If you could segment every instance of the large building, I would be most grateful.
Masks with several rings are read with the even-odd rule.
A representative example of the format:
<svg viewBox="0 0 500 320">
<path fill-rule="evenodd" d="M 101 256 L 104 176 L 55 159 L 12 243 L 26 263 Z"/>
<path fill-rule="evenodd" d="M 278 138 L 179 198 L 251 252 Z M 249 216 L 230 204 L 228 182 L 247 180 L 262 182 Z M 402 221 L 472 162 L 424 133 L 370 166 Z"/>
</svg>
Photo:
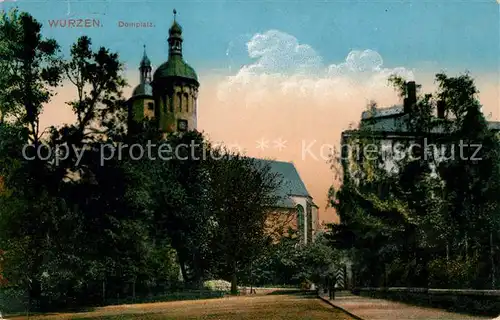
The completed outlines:
<svg viewBox="0 0 500 320">
<path fill-rule="evenodd" d="M 152 65 L 144 46 L 144 54 L 139 66 L 139 73 L 140 83 L 133 91 L 132 95 L 128 101 L 129 113 L 129 130 L 141 130 L 144 119 L 150 119 L 155 121 L 162 132 L 167 133 L 197 130 L 198 89 L 200 85 L 195 70 L 183 60 L 183 45 L 182 28 L 176 20 L 176 13 L 174 9 L 174 21 L 169 30 L 168 44 L 169 48 L 168 60 L 159 66 L 153 74 Z M 257 160 L 263 163 L 268 163 L 273 171 L 279 173 L 284 180 L 280 191 L 280 197 L 284 200 L 276 204 L 276 210 L 285 211 L 291 211 L 293 219 L 289 225 L 298 229 L 305 244 L 313 239 L 318 227 L 318 208 L 314 203 L 310 194 L 307 190 L 293 163 L 268 160 Z"/>
<path fill-rule="evenodd" d="M 169 36 L 168 40 L 169 50 L 168 60 L 157 68 L 152 77 L 152 68 L 151 63 L 144 48 L 144 54 L 139 66 L 140 76 L 140 83 L 134 90 L 132 96 L 129 100 L 129 128 L 133 128 L 147 118 L 152 118 L 156 120 L 161 131 L 165 133 L 171 132 L 196 130 L 197 126 L 197 100 L 199 84 L 197 75 L 193 68 L 184 61 L 182 50 L 183 46 L 182 29 L 175 19 L 174 11 L 174 21 L 169 31 Z"/>
<path fill-rule="evenodd" d="M 319 230 L 318 207 L 314 202 L 312 197 L 308 191 L 295 166 L 292 162 L 275 161 L 271 160 L 255 159 L 259 162 L 270 167 L 271 171 L 280 175 L 282 181 L 278 194 L 281 200 L 276 204 L 275 211 L 289 211 L 292 215 L 286 215 L 283 217 L 294 217 L 286 221 L 278 221 L 276 222 L 285 227 L 290 227 L 298 231 L 301 238 L 305 244 L 313 241 Z"/>
<path fill-rule="evenodd" d="M 394 150 L 395 143 L 405 140 L 413 141 L 417 135 L 408 128 L 409 117 L 411 109 L 417 101 L 416 92 L 416 86 L 415 82 L 411 81 L 406 84 L 407 88 L 407 93 L 402 105 L 395 105 L 384 108 L 375 108 L 371 110 L 364 111 L 361 115 L 361 119 L 360 123 L 369 133 L 371 138 L 375 138 L 381 140 L 382 149 L 389 150 Z M 444 130 L 439 124 L 446 120 L 444 103 L 440 102 L 437 106 L 435 117 L 433 120 L 437 125 L 433 127 L 432 131 L 429 135 L 439 139 L 444 137 Z M 358 135 L 360 131 L 356 129 L 343 131 L 341 135 L 341 146 L 347 146 L 349 139 Z M 500 132 L 500 121 L 488 121 L 488 127 L 494 132 Z M 347 148 L 343 148 L 343 153 L 341 158 L 345 160 L 348 159 Z M 386 162 L 387 168 L 391 167 L 390 163 Z"/>
<path fill-rule="evenodd" d="M 417 100 L 416 93 L 416 86 L 415 82 L 411 81 L 407 83 L 407 94 L 402 105 L 395 105 L 383 108 L 376 108 L 373 110 L 368 110 L 361 113 L 361 123 L 365 128 L 369 129 L 372 135 L 388 141 L 393 141 L 406 138 L 411 139 L 416 135 L 407 128 L 410 109 Z M 444 105 L 439 103 L 437 107 L 435 120 L 445 120 L 445 112 Z M 488 124 L 491 130 L 496 132 L 500 132 L 500 121 L 489 121 Z M 347 130 L 342 133 L 342 141 L 351 136 L 356 134 L 359 130 Z M 432 132 L 437 135 L 443 134 L 441 129 L 437 125 Z"/>
</svg>

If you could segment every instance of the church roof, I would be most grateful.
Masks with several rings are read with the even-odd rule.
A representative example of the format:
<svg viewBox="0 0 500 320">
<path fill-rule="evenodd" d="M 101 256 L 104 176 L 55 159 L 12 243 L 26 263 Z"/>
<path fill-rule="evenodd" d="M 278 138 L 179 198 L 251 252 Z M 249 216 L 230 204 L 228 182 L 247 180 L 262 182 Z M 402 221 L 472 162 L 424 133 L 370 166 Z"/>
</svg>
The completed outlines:
<svg viewBox="0 0 500 320">
<path fill-rule="evenodd" d="M 151 67 L 151 62 L 145 51 L 144 52 L 143 57 L 140 63 L 140 66 L 143 67 Z"/>
<path fill-rule="evenodd" d="M 277 205 L 280 207 L 290 208 L 294 208 L 296 206 L 290 198 L 292 196 L 311 197 L 295 166 L 292 162 L 288 162 L 255 158 L 254 160 L 259 164 L 264 165 L 269 165 L 271 172 L 279 174 L 281 176 L 282 182 L 280 189 L 278 190 L 278 194 L 281 198 L 280 203 Z"/>
<path fill-rule="evenodd" d="M 182 28 L 176 20 L 176 9 L 173 10 L 174 16 L 174 20 L 172 25 L 169 30 L 169 36 L 168 40 L 169 46 L 169 56 L 168 61 L 160 65 L 153 75 L 153 80 L 155 81 L 172 78 L 181 78 L 189 80 L 199 85 L 197 74 L 193 68 L 183 60 L 182 53 Z"/>
<path fill-rule="evenodd" d="M 178 35 L 182 34 L 182 28 L 174 19 L 174 21 L 170 29 L 169 30 L 169 34 L 172 35 Z"/>
<path fill-rule="evenodd" d="M 134 91 L 133 89 L 132 97 L 145 96 L 151 96 L 153 95 L 152 86 L 146 83 L 142 83 L 135 87 Z"/>
<path fill-rule="evenodd" d="M 196 73 L 194 69 L 183 60 L 182 57 L 176 56 L 171 56 L 168 61 L 159 66 L 155 72 L 153 78 L 155 80 L 166 78 L 175 77 L 183 78 L 192 80 L 198 83 L 198 78 Z"/>
</svg>

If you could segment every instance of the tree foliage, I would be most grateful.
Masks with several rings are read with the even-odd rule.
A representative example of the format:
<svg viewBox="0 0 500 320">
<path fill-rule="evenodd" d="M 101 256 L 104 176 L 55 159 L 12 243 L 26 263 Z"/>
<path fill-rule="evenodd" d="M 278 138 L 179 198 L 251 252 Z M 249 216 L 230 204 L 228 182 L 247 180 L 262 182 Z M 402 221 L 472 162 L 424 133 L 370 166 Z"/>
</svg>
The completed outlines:
<svg viewBox="0 0 500 320">
<path fill-rule="evenodd" d="M 495 275 L 499 266 L 496 256 L 498 238 L 499 206 L 498 196 L 500 177 L 499 140 L 490 129 L 481 109 L 473 79 L 467 74 L 456 77 L 449 77 L 444 74 L 436 74 L 438 89 L 435 93 L 423 94 L 419 85 L 417 101 L 402 118 L 406 132 L 412 133 L 411 138 L 397 141 L 405 152 L 404 157 L 397 157 L 393 154 L 370 157 L 364 151 L 358 158 L 334 159 L 333 165 L 343 169 L 342 187 L 338 190 L 330 190 L 331 204 L 337 211 L 341 220 L 340 225 L 333 225 L 330 236 L 333 245 L 350 251 L 356 267 L 358 286 L 408 286 L 427 287 L 496 288 Z M 376 135 L 372 120 L 363 121 L 358 131 L 348 143 L 362 150 L 369 144 L 377 146 L 376 150 L 383 150 L 383 140 Z M 402 98 L 407 95 L 405 80 L 393 76 L 390 80 Z M 445 106 L 444 118 L 435 117 L 438 104 Z M 412 144 L 421 146 L 411 149 Z"/>
<path fill-rule="evenodd" d="M 123 66 L 117 54 L 104 47 L 94 49 L 90 38 L 82 36 L 71 46 L 69 57 L 61 56 L 56 41 L 43 38 L 40 24 L 28 14 L 14 10 L 2 14 L 0 22 L 0 82 L 5 89 L 0 94 L 0 221 L 1 275 L 8 280 L 9 289 L 28 296 L 27 308 L 42 310 L 88 304 L 100 304 L 108 302 L 110 298 L 143 296 L 175 290 L 182 286 L 199 286 L 204 280 L 217 277 L 233 280 L 232 292 L 236 291 L 237 276 L 245 273 L 249 266 L 272 247 L 266 223 L 277 200 L 276 191 L 282 181 L 266 167 L 259 167 L 253 159 L 213 146 L 199 131 L 168 135 L 166 139 L 153 122 L 144 121 L 141 132 L 126 132 L 127 107 L 121 93 L 127 84 L 123 77 Z M 76 99 L 58 107 L 70 107 L 75 115 L 76 122 L 42 131 L 39 125 L 39 115 L 64 78 L 76 94 Z M 147 153 L 138 161 L 132 154 L 132 145 L 141 146 Z M 166 160 L 154 154 L 161 148 L 176 151 Z M 36 152 L 41 145 L 45 145 L 40 155 Z"/>
</svg>

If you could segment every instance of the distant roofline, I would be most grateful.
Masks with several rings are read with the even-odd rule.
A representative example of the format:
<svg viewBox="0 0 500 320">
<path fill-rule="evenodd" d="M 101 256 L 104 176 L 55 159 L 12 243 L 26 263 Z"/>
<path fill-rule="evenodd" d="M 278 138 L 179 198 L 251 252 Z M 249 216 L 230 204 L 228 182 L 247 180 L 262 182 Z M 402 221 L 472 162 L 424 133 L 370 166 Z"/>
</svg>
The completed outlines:
<svg viewBox="0 0 500 320">
<path fill-rule="evenodd" d="M 272 206 L 267 206 L 267 208 L 276 209 L 291 209 L 291 210 L 295 209 L 295 206 L 278 205 L 270 205 Z"/>
<path fill-rule="evenodd" d="M 311 200 L 313 199 L 312 196 L 308 195 L 307 196 L 298 194 L 294 194 L 290 193 L 292 194 L 288 194 L 289 196 L 294 197 L 298 197 L 307 198 Z"/>
<path fill-rule="evenodd" d="M 300 197 L 307 198 L 312 200 L 313 199 L 306 185 L 305 184 L 303 179 L 300 174 L 298 169 L 293 161 L 276 160 L 270 159 L 266 159 L 254 157 L 247 157 L 249 158 L 258 161 L 266 162 L 271 163 L 278 163 L 291 165 L 295 171 L 295 172 L 298 177 L 298 179 L 303 186 L 303 188 L 305 192 L 305 194 L 296 194 L 287 192 L 283 192 L 289 197 L 295 196 Z M 287 176 L 284 176 L 285 180 L 287 180 Z"/>
<path fill-rule="evenodd" d="M 378 108 L 378 107 L 374 109 L 375 113 L 375 114 L 370 110 L 366 110 L 361 113 L 361 119 L 363 120 L 373 118 L 383 118 L 383 117 L 399 115 L 404 114 L 404 106 L 402 105 L 393 105 L 391 106 Z M 401 112 L 396 112 L 388 114 L 383 114 L 382 112 L 392 111 L 390 110 L 399 111 Z"/>
</svg>

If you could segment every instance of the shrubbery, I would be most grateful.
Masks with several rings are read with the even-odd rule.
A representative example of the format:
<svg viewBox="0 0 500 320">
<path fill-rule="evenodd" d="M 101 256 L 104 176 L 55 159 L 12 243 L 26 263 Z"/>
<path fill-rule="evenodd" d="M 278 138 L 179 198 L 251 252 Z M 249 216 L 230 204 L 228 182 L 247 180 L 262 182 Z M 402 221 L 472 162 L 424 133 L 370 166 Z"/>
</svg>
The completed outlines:
<svg viewBox="0 0 500 320">
<path fill-rule="evenodd" d="M 227 281 L 223 280 L 208 280 L 203 283 L 204 288 L 214 291 L 230 291 L 231 287 L 231 283 Z"/>
</svg>

